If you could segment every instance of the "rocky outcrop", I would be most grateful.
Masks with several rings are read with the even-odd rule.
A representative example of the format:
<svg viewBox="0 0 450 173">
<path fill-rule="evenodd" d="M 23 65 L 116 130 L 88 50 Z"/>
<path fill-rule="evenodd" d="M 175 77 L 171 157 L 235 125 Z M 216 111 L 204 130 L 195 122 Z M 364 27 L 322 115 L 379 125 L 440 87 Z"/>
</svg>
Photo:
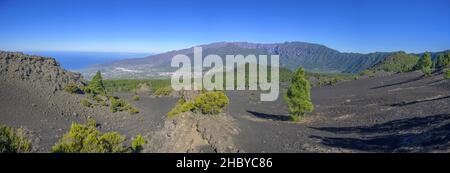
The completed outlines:
<svg viewBox="0 0 450 173">
<path fill-rule="evenodd" d="M 45 87 L 55 90 L 61 90 L 69 83 L 83 84 L 81 74 L 67 71 L 61 68 L 54 58 L 50 58 L 35 56 L 26 55 L 22 53 L 18 52 L 8 52 L 0 51 L 0 75 L 5 81 L 12 80 L 19 80 L 30 81 L 37 84 L 45 85 Z"/>
<path fill-rule="evenodd" d="M 201 115 L 190 112 L 186 112 L 166 121 L 162 130 L 157 132 L 151 136 L 151 140 L 146 147 L 145 152 L 160 152 L 167 153 L 165 152 L 176 153 L 208 153 L 215 152 L 219 153 L 238 152 L 243 152 L 235 143 L 234 136 L 238 135 L 239 131 L 236 126 L 234 120 L 231 116 L 225 114 L 215 115 Z"/>
</svg>

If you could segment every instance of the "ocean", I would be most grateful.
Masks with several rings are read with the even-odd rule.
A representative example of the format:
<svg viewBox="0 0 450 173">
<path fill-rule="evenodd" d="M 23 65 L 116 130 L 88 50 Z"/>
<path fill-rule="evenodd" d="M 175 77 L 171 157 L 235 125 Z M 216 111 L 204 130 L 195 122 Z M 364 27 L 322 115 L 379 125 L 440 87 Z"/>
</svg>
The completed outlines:
<svg viewBox="0 0 450 173">
<path fill-rule="evenodd" d="M 96 64 L 101 64 L 119 60 L 134 58 L 141 58 L 152 55 L 151 53 L 128 53 L 106 52 L 68 52 L 58 51 L 60 52 L 54 51 L 29 51 L 24 53 L 32 55 L 36 55 L 55 58 L 60 64 L 64 68 L 68 70 L 76 71 Z"/>
</svg>

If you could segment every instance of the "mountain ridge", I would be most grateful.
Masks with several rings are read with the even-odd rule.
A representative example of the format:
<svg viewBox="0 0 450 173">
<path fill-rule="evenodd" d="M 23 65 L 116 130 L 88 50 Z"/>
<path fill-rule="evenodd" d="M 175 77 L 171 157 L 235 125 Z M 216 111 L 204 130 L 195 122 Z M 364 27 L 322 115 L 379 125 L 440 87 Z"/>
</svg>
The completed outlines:
<svg viewBox="0 0 450 173">
<path fill-rule="evenodd" d="M 370 68 L 384 60 L 387 57 L 397 52 L 352 53 L 339 51 L 320 44 L 295 41 L 294 42 L 272 43 L 229 42 L 218 42 L 207 44 L 202 44 L 195 47 L 203 47 L 203 56 L 210 54 L 216 54 L 223 58 L 227 55 L 234 55 L 241 54 L 246 56 L 250 54 L 259 55 L 271 55 L 275 54 L 280 55 L 280 66 L 292 70 L 302 67 L 309 71 L 315 72 L 338 73 L 357 73 Z M 97 71 L 104 73 L 106 78 L 141 78 L 161 76 L 174 71 L 170 66 L 171 58 L 179 54 L 183 54 L 189 56 L 192 60 L 193 54 L 193 47 L 183 49 L 175 50 L 164 53 L 149 56 L 141 58 L 136 58 L 116 61 L 91 67 L 80 71 L 86 78 L 90 78 Z"/>
</svg>

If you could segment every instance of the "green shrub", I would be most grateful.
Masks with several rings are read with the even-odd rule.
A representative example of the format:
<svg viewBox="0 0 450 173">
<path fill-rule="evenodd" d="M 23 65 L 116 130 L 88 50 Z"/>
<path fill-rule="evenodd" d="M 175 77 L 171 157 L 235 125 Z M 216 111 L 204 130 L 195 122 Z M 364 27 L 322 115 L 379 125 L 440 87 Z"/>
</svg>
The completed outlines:
<svg viewBox="0 0 450 173">
<path fill-rule="evenodd" d="M 124 100 L 119 98 L 113 97 L 111 97 L 110 100 L 110 111 L 113 113 L 120 111 L 128 111 L 131 115 L 139 113 L 139 110 L 136 108 L 132 106 Z"/>
<path fill-rule="evenodd" d="M 444 79 L 450 79 L 450 69 L 446 69 L 448 70 L 445 70 L 444 75 Z"/>
<path fill-rule="evenodd" d="M 87 125 L 93 127 L 97 127 L 97 122 L 95 121 L 96 120 L 91 117 L 88 117 L 87 120 Z"/>
<path fill-rule="evenodd" d="M 184 102 L 186 101 L 182 98 L 180 98 L 180 99 L 173 109 L 168 112 L 168 117 L 171 118 L 178 114 L 189 111 L 193 111 L 195 107 L 194 108 L 194 103 L 190 102 Z"/>
<path fill-rule="evenodd" d="M 136 101 L 140 100 L 140 99 L 139 95 L 133 95 L 132 98 L 132 100 Z"/>
<path fill-rule="evenodd" d="M 302 117 L 300 116 L 290 115 L 289 118 L 289 120 L 293 122 L 297 122 L 301 120 Z"/>
<path fill-rule="evenodd" d="M 164 87 L 157 89 L 154 93 L 154 95 L 158 97 L 164 96 L 168 96 L 172 93 L 173 89 L 169 86 L 165 87 Z"/>
<path fill-rule="evenodd" d="M 203 114 L 216 114 L 220 113 L 225 106 L 228 105 L 229 101 L 228 97 L 222 92 L 220 91 L 216 91 L 212 92 L 206 92 L 201 94 L 196 97 L 195 97 L 194 101 L 188 102 L 187 102 L 182 98 L 181 98 L 172 110 L 168 112 L 168 117 L 171 118 L 178 114 L 189 111 L 200 112 Z"/>
<path fill-rule="evenodd" d="M 194 103 L 194 108 L 204 114 L 216 114 L 220 113 L 225 106 L 228 105 L 229 101 L 228 97 L 222 92 L 220 91 L 217 91 L 213 92 L 208 92 L 201 94 L 195 98 Z"/>
<path fill-rule="evenodd" d="M 26 137 L 25 131 L 21 128 L 14 128 L 8 127 L 4 125 L 0 125 L 0 153 L 26 153 L 31 151 L 31 144 L 30 140 Z"/>
<path fill-rule="evenodd" d="M 129 109 L 128 107 L 128 111 L 131 115 L 138 114 L 140 112 L 139 109 L 138 109 L 134 107 L 130 107 Z"/>
<path fill-rule="evenodd" d="M 81 104 L 86 107 L 91 107 L 92 105 L 88 100 L 84 99 L 80 101 Z"/>
<path fill-rule="evenodd" d="M 103 101 L 105 100 L 100 96 L 99 95 L 95 95 L 93 98 L 93 100 L 94 100 L 98 103 L 102 102 Z"/>
<path fill-rule="evenodd" d="M 113 113 L 120 111 L 122 111 L 125 106 L 126 106 L 126 102 L 124 100 L 114 97 L 110 97 L 110 111 Z"/>
<path fill-rule="evenodd" d="M 143 147 L 147 142 L 142 136 L 141 134 L 138 134 L 134 140 L 132 142 L 131 146 L 133 151 L 136 152 L 140 152 L 143 148 Z"/>
<path fill-rule="evenodd" d="M 73 94 L 82 94 L 83 92 L 79 85 L 73 83 L 70 83 L 63 89 L 67 92 Z"/>
<path fill-rule="evenodd" d="M 116 132 L 110 132 L 102 134 L 91 122 L 87 125 L 73 123 L 69 132 L 64 135 L 52 148 L 52 152 L 57 153 L 119 153 L 128 152 L 128 149 L 124 145 L 125 137 Z"/>
</svg>

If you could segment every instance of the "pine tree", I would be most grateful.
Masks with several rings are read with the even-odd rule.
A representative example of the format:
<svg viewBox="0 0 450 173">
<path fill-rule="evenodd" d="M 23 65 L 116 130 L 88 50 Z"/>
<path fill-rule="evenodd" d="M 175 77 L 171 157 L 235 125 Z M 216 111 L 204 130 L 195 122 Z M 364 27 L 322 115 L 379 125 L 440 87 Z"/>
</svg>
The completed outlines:
<svg viewBox="0 0 450 173">
<path fill-rule="evenodd" d="M 305 79 L 305 73 L 303 69 L 304 68 L 298 68 L 291 80 L 291 84 L 285 96 L 285 100 L 287 103 L 291 117 L 292 120 L 297 121 L 308 113 L 313 111 L 314 107 L 311 101 L 310 94 L 311 87 L 309 82 Z"/>
<path fill-rule="evenodd" d="M 421 70 L 422 71 L 424 75 L 429 76 L 431 75 L 431 70 L 433 63 L 431 59 L 431 54 L 428 52 L 426 52 L 423 56 L 418 62 L 417 64 L 417 68 Z"/>
<path fill-rule="evenodd" d="M 446 66 L 446 59 L 444 54 L 439 54 L 437 58 L 436 67 L 438 68 Z"/>
<path fill-rule="evenodd" d="M 437 58 L 437 67 L 440 68 L 446 67 L 450 65 L 450 52 L 445 53 L 447 54 L 439 54 Z"/>
<path fill-rule="evenodd" d="M 104 86 L 102 76 L 100 71 L 98 71 L 91 81 L 88 86 L 92 93 L 98 95 L 96 94 L 102 95 L 106 95 L 105 87 Z"/>
</svg>

